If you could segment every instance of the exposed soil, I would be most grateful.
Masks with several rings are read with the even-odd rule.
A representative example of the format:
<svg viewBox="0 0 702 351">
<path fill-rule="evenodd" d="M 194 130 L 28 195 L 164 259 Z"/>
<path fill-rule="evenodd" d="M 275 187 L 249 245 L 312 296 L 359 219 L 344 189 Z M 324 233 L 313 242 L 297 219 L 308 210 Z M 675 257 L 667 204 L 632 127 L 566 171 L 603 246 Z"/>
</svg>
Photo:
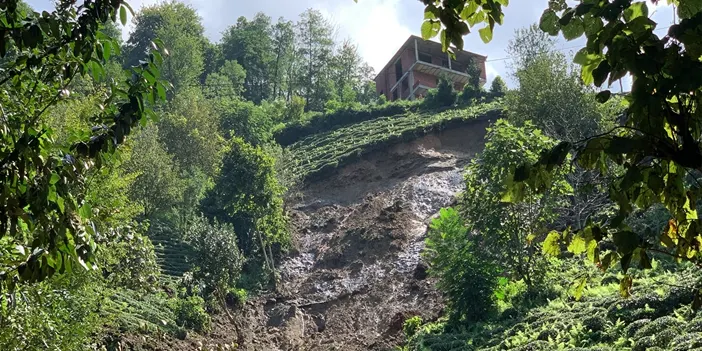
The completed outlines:
<svg viewBox="0 0 702 351">
<path fill-rule="evenodd" d="M 181 340 L 162 340 L 157 348 L 167 350 L 208 348 L 212 350 L 225 349 L 237 342 L 239 350 L 390 350 L 402 342 L 402 325 L 405 319 L 417 315 L 428 321 L 437 318 L 443 306 L 440 294 L 434 288 L 434 281 L 427 277 L 426 268 L 420 257 L 429 220 L 441 208 L 450 204 L 463 185 L 462 170 L 474 154 L 482 149 L 487 121 L 477 121 L 470 125 L 426 136 L 411 143 L 397 145 L 388 150 L 368 155 L 361 161 L 344 167 L 337 174 L 303 188 L 301 201 L 294 206 L 291 214 L 297 245 L 297 251 L 280 264 L 281 281 L 276 293 L 251 299 L 243 309 L 233 312 L 235 324 L 223 316 L 217 316 L 212 333 L 204 337 L 196 336 Z M 155 343 L 129 339 L 132 348 Z"/>
</svg>

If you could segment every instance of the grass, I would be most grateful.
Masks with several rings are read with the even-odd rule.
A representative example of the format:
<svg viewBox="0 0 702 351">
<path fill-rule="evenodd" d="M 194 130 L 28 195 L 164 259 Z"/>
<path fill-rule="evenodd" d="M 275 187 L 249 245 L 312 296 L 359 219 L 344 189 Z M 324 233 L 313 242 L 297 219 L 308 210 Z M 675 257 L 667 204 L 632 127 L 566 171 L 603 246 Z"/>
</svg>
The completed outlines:
<svg viewBox="0 0 702 351">
<path fill-rule="evenodd" d="M 413 140 L 422 136 L 473 120 L 481 117 L 498 116 L 501 112 L 503 104 L 499 100 L 466 108 L 454 109 L 441 112 L 409 112 L 403 115 L 377 118 L 326 132 L 308 136 L 292 144 L 288 148 L 293 157 L 284 165 L 297 177 L 309 180 L 324 176 L 372 151 L 384 149 L 393 144 Z"/>
<path fill-rule="evenodd" d="M 539 307 L 527 310 L 516 316 L 503 314 L 494 320 L 465 327 L 461 330 L 448 330 L 444 321 L 425 324 L 402 350 L 431 351 L 487 350 L 517 350 L 524 351 L 547 350 L 630 350 L 634 351 L 653 350 L 702 350 L 702 316 L 694 311 L 691 306 L 695 290 L 685 287 L 694 285 L 699 279 L 699 274 L 694 268 L 671 273 L 662 269 L 646 272 L 638 271 L 632 296 L 626 299 L 619 296 L 617 283 L 613 279 L 622 274 L 609 273 L 596 279 L 578 302 L 566 294 Z"/>
<path fill-rule="evenodd" d="M 109 298 L 105 300 L 103 307 L 104 312 L 115 317 L 115 323 L 118 328 L 123 331 L 137 332 L 150 334 L 162 332 L 173 333 L 178 329 L 175 321 L 175 317 L 173 312 L 169 305 L 169 300 L 165 293 L 140 293 L 132 290 L 122 289 L 118 289 L 113 292 Z"/>
<path fill-rule="evenodd" d="M 190 263 L 188 263 L 186 258 L 191 254 L 192 250 L 188 245 L 173 237 L 172 232 L 165 230 L 150 233 L 150 238 L 154 246 L 154 250 L 157 258 L 157 262 L 161 268 L 162 274 L 172 277 L 180 277 L 192 268 Z"/>
</svg>

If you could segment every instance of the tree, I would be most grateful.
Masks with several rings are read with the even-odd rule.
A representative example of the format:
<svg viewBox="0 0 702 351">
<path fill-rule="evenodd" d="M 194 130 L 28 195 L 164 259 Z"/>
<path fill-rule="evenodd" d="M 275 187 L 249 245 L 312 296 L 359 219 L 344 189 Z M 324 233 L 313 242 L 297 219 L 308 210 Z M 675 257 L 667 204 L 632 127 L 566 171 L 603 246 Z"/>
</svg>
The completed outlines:
<svg viewBox="0 0 702 351">
<path fill-rule="evenodd" d="M 91 205 L 85 199 L 85 177 L 88 172 L 108 162 L 117 148 L 140 120 L 146 122 L 153 114 L 145 105 L 165 96 L 165 89 L 159 78 L 160 53 L 155 50 L 139 65 L 130 69 L 132 76 L 123 82 L 116 82 L 102 103 L 104 109 L 94 114 L 91 119 L 100 126 L 75 134 L 69 147 L 56 142 L 44 114 L 70 95 L 69 85 L 77 75 L 90 75 L 97 79 L 104 74 L 103 64 L 117 49 L 119 43 L 100 32 L 101 25 L 119 16 L 126 23 L 127 5 L 121 1 L 91 1 L 84 3 L 81 12 L 73 2 L 61 1 L 54 12 L 27 13 L 18 1 L 5 1 L 0 6 L 3 26 L 0 30 L 0 56 L 4 57 L 0 76 L 2 115 L 0 122 L 0 180 L 3 195 L 0 202 L 0 291 L 14 290 L 18 283 L 35 283 L 58 273 L 70 272 L 74 266 L 93 267 L 95 247 Z"/>
<path fill-rule="evenodd" d="M 300 19 L 296 26 L 299 41 L 298 48 L 301 61 L 300 69 L 302 73 L 299 77 L 300 82 L 301 94 L 305 98 L 307 110 L 322 111 L 327 100 L 331 97 L 332 87 L 328 74 L 333 52 L 332 27 L 318 10 L 309 9 L 300 15 Z"/>
<path fill-rule="evenodd" d="M 466 168 L 466 192 L 460 197 L 458 208 L 461 214 L 475 234 L 475 242 L 481 249 L 481 255 L 488 261 L 503 268 L 503 274 L 518 280 L 524 280 L 530 293 L 535 293 L 544 289 L 545 263 L 538 247 L 559 215 L 553 210 L 567 202 L 565 195 L 572 190 L 565 180 L 564 170 L 555 175 L 547 190 L 540 194 L 535 187 L 525 186 L 517 188 L 511 187 L 510 172 L 524 162 L 536 162 L 542 150 L 557 143 L 544 135 L 529 122 L 524 123 L 524 127 L 517 127 L 504 120 L 499 120 L 488 130 L 484 151 Z M 518 197 L 520 201 L 512 201 L 514 197 Z"/>
<path fill-rule="evenodd" d="M 244 84 L 244 98 L 258 104 L 272 95 L 271 68 L 276 59 L 273 55 L 274 50 L 273 41 L 271 37 L 271 18 L 262 13 L 257 13 L 251 21 L 243 17 L 239 17 L 236 24 L 225 31 L 222 40 L 222 49 L 225 60 L 235 61 L 242 66 L 246 73 L 246 78 Z"/>
<path fill-rule="evenodd" d="M 164 59 L 163 72 L 164 79 L 175 87 L 176 91 L 192 85 L 198 82 L 204 70 L 204 51 L 207 44 L 201 19 L 193 7 L 177 1 L 171 1 L 143 8 L 134 19 L 134 30 L 127 43 L 127 65 L 136 64 L 151 46 L 151 42 L 159 38 L 168 49 L 169 55 Z"/>
<path fill-rule="evenodd" d="M 508 89 L 505 82 L 504 81 L 500 76 L 496 76 L 493 80 L 491 84 L 490 92 L 492 96 L 497 97 L 501 97 L 503 96 L 507 93 Z"/>
<path fill-rule="evenodd" d="M 294 80 L 292 80 L 286 75 L 286 71 L 291 68 L 286 68 L 294 65 L 295 58 L 296 60 L 294 43 L 295 37 L 293 22 L 285 20 L 281 17 L 273 28 L 273 33 L 272 35 L 275 59 L 272 75 L 273 84 L 272 93 L 273 98 L 278 98 L 282 97 L 286 91 L 287 85 L 294 85 Z M 287 96 L 288 101 L 293 97 Z"/>
<path fill-rule="evenodd" d="M 197 268 L 194 273 L 193 278 L 197 280 L 200 286 L 206 287 L 203 292 L 206 296 L 213 295 L 224 305 L 224 298 L 230 289 L 235 287 L 239 278 L 244 259 L 237 245 L 237 237 L 232 226 L 216 222 L 210 223 L 208 219 L 202 216 L 192 218 L 183 238 L 193 247 L 195 254 L 193 261 Z"/>
<path fill-rule="evenodd" d="M 440 216 L 432 220 L 427 236 L 425 249 L 422 253 L 430 263 L 429 273 L 438 278 L 437 286 L 448 298 L 447 302 L 451 324 L 460 324 L 474 322 L 488 319 L 497 312 L 496 300 L 494 292 L 498 285 L 499 266 L 485 259 L 480 254 L 481 249 L 478 244 L 471 239 L 470 229 L 455 209 L 449 208 L 440 210 Z"/>
<path fill-rule="evenodd" d="M 207 197 L 203 202 L 204 213 L 222 223 L 232 223 L 238 239 L 238 246 L 247 257 L 257 255 L 264 258 L 269 269 L 273 270 L 273 259 L 271 249 L 271 245 L 287 246 L 289 241 L 283 209 L 282 197 L 284 190 L 279 184 L 276 178 L 274 159 L 268 155 L 259 147 L 251 146 L 239 137 L 233 137 L 229 143 L 229 149 L 224 158 L 221 172 L 215 183 L 215 187 L 209 192 Z"/>
<path fill-rule="evenodd" d="M 125 163 L 126 172 L 138 174 L 129 191 L 131 199 L 144 207 L 144 216 L 148 219 L 152 219 L 157 215 L 162 215 L 183 201 L 183 189 L 186 183 L 180 176 L 178 167 L 174 161 L 173 156 L 166 151 L 159 139 L 159 128 L 153 124 L 137 133 L 132 143 L 132 148 L 141 152 L 131 154 L 131 158 Z"/>
<path fill-rule="evenodd" d="M 456 103 L 457 95 L 453 83 L 449 78 L 445 76 L 441 76 L 436 90 L 431 90 L 422 103 L 429 108 L 440 108 L 445 107 L 452 106 Z"/>
<path fill-rule="evenodd" d="M 242 66 L 235 61 L 226 60 L 218 71 L 207 76 L 205 85 L 203 89 L 206 97 L 213 99 L 221 98 L 228 99 L 237 99 L 241 97 L 244 91 L 245 87 L 246 72 Z"/>
<path fill-rule="evenodd" d="M 581 66 L 581 78 L 585 84 L 603 85 L 607 80 L 610 84 L 628 74 L 633 78 L 632 91 L 627 96 L 626 121 L 607 133 L 576 143 L 563 142 L 548 152 L 536 164 L 522 167 L 516 185 L 537 183 L 558 167 L 572 150 L 576 152 L 578 162 L 582 167 L 606 172 L 607 161 L 625 169 L 625 175 L 609 182 L 611 198 L 617 204 L 618 213 L 604 223 L 592 223 L 570 238 L 584 241 L 590 257 L 604 269 L 619 261 L 625 273 L 633 260 L 645 268 L 650 267 L 650 252 L 664 253 L 677 259 L 701 264 L 698 246 L 700 221 L 694 208 L 700 189 L 696 182 L 687 183 L 683 180 L 702 170 L 701 130 L 700 120 L 694 117 L 698 111 L 697 96 L 702 90 L 702 66 L 699 61 L 701 33 L 698 28 L 702 20 L 702 9 L 690 0 L 673 0 L 680 22 L 670 27 L 665 37 L 659 37 L 655 32 L 657 24 L 649 18 L 646 2 L 615 1 L 583 1 L 571 7 L 565 1 L 552 0 L 542 15 L 538 28 L 550 35 L 562 34 L 565 39 L 572 40 L 585 36 L 588 44 L 575 55 L 574 62 Z M 426 38 L 440 34 L 443 23 L 442 42 L 447 49 L 449 42 L 462 48 L 462 34 L 469 32 L 469 24 L 488 23 L 487 27 L 480 30 L 481 38 L 486 41 L 491 40 L 493 24 L 502 22 L 502 7 L 506 2 L 499 0 L 473 0 L 452 2 L 449 6 L 438 7 L 437 1 L 427 0 L 423 34 Z M 658 203 L 663 204 L 671 214 L 671 220 L 659 242 L 650 246 L 628 227 L 625 220 L 636 208 L 647 208 Z M 625 276 L 621 285 L 622 295 L 627 295 L 631 286 L 631 277 Z M 598 101 L 607 101 L 613 94 L 605 89 L 597 94 Z M 613 242 L 618 250 L 610 251 L 599 247 L 605 242 Z"/>
<path fill-rule="evenodd" d="M 579 74 L 574 71 L 561 53 L 541 53 L 531 61 L 529 65 L 515 73 L 519 87 L 507 96 L 508 118 L 515 123 L 520 124 L 528 120 L 532 121 L 549 136 L 561 140 L 574 142 L 602 132 L 600 125 L 607 126 L 604 122 L 605 117 L 600 114 L 595 96 L 595 91 L 581 82 Z M 606 116 L 613 120 L 615 116 Z M 613 127 L 613 122 L 608 124 Z"/>
<path fill-rule="evenodd" d="M 271 140 L 276 116 L 267 113 L 262 106 L 258 106 L 250 101 L 222 100 L 218 105 L 218 109 L 220 116 L 220 129 L 226 138 L 232 138 L 239 137 L 253 145 L 261 145 Z"/>
<path fill-rule="evenodd" d="M 221 160 L 221 156 L 225 142 L 220 132 L 218 119 L 213 117 L 216 113 L 214 104 L 206 99 L 196 87 L 181 92 L 172 99 L 160 120 L 158 136 L 165 149 L 174 159 L 180 169 L 194 169 L 202 171 L 209 177 L 214 177 L 218 172 Z"/>
<path fill-rule="evenodd" d="M 540 56 L 555 53 L 555 40 L 546 33 L 540 30 L 537 23 L 530 26 L 515 30 L 514 39 L 509 41 L 507 51 L 509 57 L 511 58 L 508 63 L 513 73 L 526 69 Z"/>
</svg>

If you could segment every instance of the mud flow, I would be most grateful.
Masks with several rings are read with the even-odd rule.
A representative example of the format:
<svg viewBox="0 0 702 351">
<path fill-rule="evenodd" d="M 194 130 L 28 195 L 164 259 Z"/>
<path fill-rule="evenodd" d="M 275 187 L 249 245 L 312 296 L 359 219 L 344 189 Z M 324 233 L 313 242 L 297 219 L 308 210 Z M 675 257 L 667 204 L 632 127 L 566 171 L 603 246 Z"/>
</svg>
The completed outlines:
<svg viewBox="0 0 702 351">
<path fill-rule="evenodd" d="M 344 167 L 331 177 L 307 186 L 302 192 L 301 201 L 293 206 L 292 219 L 295 228 L 297 252 L 280 263 L 281 280 L 278 293 L 261 301 L 252 301 L 243 313 L 246 317 L 241 320 L 242 339 L 239 347 L 248 350 L 389 350 L 401 342 L 403 321 L 418 314 L 426 320 L 438 318 L 442 308 L 441 296 L 434 288 L 434 282 L 429 278 L 420 254 L 430 219 L 440 208 L 450 205 L 463 186 L 462 170 L 474 155 L 482 149 L 487 120 L 437 134 L 429 135 L 410 143 L 397 145 L 388 150 L 369 155 L 357 163 Z"/>
</svg>

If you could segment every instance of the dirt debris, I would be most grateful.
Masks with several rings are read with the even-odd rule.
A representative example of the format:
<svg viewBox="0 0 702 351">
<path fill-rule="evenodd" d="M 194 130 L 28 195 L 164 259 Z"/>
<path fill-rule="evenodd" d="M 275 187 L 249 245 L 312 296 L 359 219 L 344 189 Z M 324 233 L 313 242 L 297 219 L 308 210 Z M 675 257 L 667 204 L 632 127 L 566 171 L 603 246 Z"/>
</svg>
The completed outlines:
<svg viewBox="0 0 702 351">
<path fill-rule="evenodd" d="M 274 351 L 303 350 L 389 350 L 402 343 L 402 325 L 406 319 L 418 315 L 425 320 L 433 320 L 439 316 L 443 307 L 441 296 L 420 255 L 430 218 L 441 208 L 450 205 L 463 186 L 462 169 L 482 147 L 487 121 L 482 122 L 423 137 L 411 143 L 397 145 L 385 151 L 368 155 L 358 162 L 344 167 L 334 175 L 305 187 L 301 201 L 292 206 L 291 217 L 297 241 L 296 252 L 279 264 L 281 282 L 276 293 L 251 299 L 243 308 L 235 312 L 235 323 L 220 317 L 215 318 L 212 334 L 182 340 L 165 341 L 152 349 L 169 350 L 224 350 L 238 343 L 238 350 Z"/>
</svg>

